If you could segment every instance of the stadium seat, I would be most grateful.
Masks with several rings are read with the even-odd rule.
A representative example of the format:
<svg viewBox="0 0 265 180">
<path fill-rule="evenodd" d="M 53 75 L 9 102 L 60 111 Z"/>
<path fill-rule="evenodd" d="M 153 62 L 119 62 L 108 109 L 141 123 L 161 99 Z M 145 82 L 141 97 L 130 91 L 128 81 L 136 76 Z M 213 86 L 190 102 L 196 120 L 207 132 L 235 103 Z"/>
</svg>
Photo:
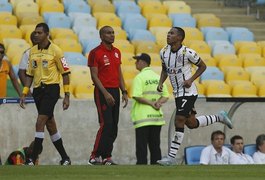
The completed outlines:
<svg viewBox="0 0 265 180">
<path fill-rule="evenodd" d="M 217 60 L 210 55 L 211 54 L 205 53 L 200 53 L 199 55 L 200 57 L 204 62 L 207 66 L 217 66 Z"/>
<path fill-rule="evenodd" d="M 212 56 L 215 57 L 221 54 L 234 54 L 236 53 L 235 50 L 234 46 L 231 44 L 217 44 L 213 47 L 212 52 Z"/>
<path fill-rule="evenodd" d="M 27 44 L 27 41 L 23 39 L 15 38 L 5 38 L 3 41 L 3 43 L 5 47 L 6 51 L 8 49 L 10 44 Z M 12 48 L 11 46 L 10 48 Z"/>
<path fill-rule="evenodd" d="M 73 65 L 80 65 L 87 66 L 87 59 L 83 54 L 74 52 L 65 52 L 64 55 L 67 61 L 67 62 L 70 66 Z"/>
<path fill-rule="evenodd" d="M 104 4 L 110 4 L 112 3 L 108 0 L 87 0 L 88 4 L 92 7 L 97 3 Z"/>
<path fill-rule="evenodd" d="M 78 0 L 80 1 L 70 1 L 67 6 L 63 6 L 65 7 L 65 11 L 67 15 L 68 14 L 72 12 L 86 13 L 90 14 L 91 12 L 91 8 L 86 2 L 82 1 Z"/>
<path fill-rule="evenodd" d="M 205 97 L 205 86 L 197 81 L 195 81 L 195 82 L 197 89 L 199 98 L 200 97 Z"/>
<path fill-rule="evenodd" d="M 166 15 L 166 11 L 167 12 L 166 8 L 163 4 L 150 1 L 144 5 L 143 6 L 141 9 L 141 11 L 144 17 L 145 15 L 145 17 L 148 16 L 150 14 L 162 14 Z"/>
<path fill-rule="evenodd" d="M 136 55 L 133 53 L 123 53 L 121 57 L 122 62 L 122 66 L 129 66 L 134 67 L 135 65 L 135 59 L 133 59 L 133 55 L 134 56 Z"/>
<path fill-rule="evenodd" d="M 255 47 L 258 46 L 257 42 L 253 41 L 236 41 L 234 44 L 237 54 L 239 49 L 239 48 L 243 46 L 251 46 Z"/>
<path fill-rule="evenodd" d="M 121 19 L 117 16 L 115 14 L 111 16 L 99 16 L 101 17 L 97 18 L 97 23 L 98 21 L 97 25 L 98 29 L 106 25 L 113 26 L 121 27 Z"/>
<path fill-rule="evenodd" d="M 76 2 L 78 5 L 81 1 L 82 4 L 84 1 L 85 0 L 58 0 L 62 3 L 63 3 L 65 9 L 66 9 L 74 2 Z M 90 6 L 86 1 L 85 3 Z"/>
<path fill-rule="evenodd" d="M 262 55 L 261 51 L 262 52 L 260 47 L 259 46 L 255 44 L 256 45 L 252 44 L 243 44 L 245 45 L 241 45 L 238 49 L 237 55 L 238 54 L 257 54 Z"/>
<path fill-rule="evenodd" d="M 58 39 L 59 38 L 53 40 L 53 42 L 59 46 L 62 50 L 64 52 L 75 52 L 82 53 L 82 47 L 80 43 L 73 39 L 64 39 L 60 38 Z"/>
<path fill-rule="evenodd" d="M 169 6 L 167 9 L 167 13 L 170 14 L 175 14 L 179 13 L 186 14 L 184 13 L 188 14 L 191 14 L 191 7 L 189 5 L 185 4 L 180 4 L 177 6 Z"/>
<path fill-rule="evenodd" d="M 169 14 L 169 17 L 172 19 L 173 27 L 194 27 L 195 29 L 196 25 L 196 19 L 191 16 L 190 14 Z"/>
<path fill-rule="evenodd" d="M 90 84 L 92 85 L 85 85 L 79 84 L 81 85 L 77 85 L 74 87 L 74 91 L 73 93 L 75 98 L 80 99 L 93 99 L 94 95 L 94 85 Z"/>
<path fill-rule="evenodd" d="M 202 150 L 207 146 L 204 145 L 197 145 L 193 146 L 189 146 L 184 148 L 184 154 L 185 164 L 190 165 L 199 165 L 200 163 L 200 158 Z"/>
<path fill-rule="evenodd" d="M 17 61 L 12 61 L 12 60 L 16 55 L 20 56 L 19 55 L 21 56 L 24 52 L 26 50 L 29 48 L 30 48 L 30 44 L 23 42 L 18 42 L 16 43 L 17 42 L 9 44 L 6 50 L 6 54 L 11 61 L 12 65 L 14 62 L 14 65 L 18 64 L 20 62 L 16 60 Z"/>
<path fill-rule="evenodd" d="M 54 3 L 52 2 L 58 3 L 61 1 L 59 0 L 35 0 L 36 3 L 40 6 L 41 6 L 46 3 Z"/>
<path fill-rule="evenodd" d="M 252 157 L 253 154 L 257 151 L 256 146 L 256 144 L 246 144 L 245 146 L 244 144 L 243 151 L 246 155 L 247 154 Z"/>
<path fill-rule="evenodd" d="M 212 67 L 208 67 L 201 76 L 200 79 L 202 83 L 205 80 L 224 80 L 224 73 L 222 71 L 221 72 L 219 68 L 211 66 Z"/>
<path fill-rule="evenodd" d="M 27 15 L 28 14 L 34 14 L 39 15 L 39 8 L 38 4 L 33 2 L 34 1 L 24 1 L 22 2 L 23 1 L 19 2 L 19 6 L 15 6 L 14 10 L 13 8 L 14 13 L 19 19 Z"/>
<path fill-rule="evenodd" d="M 155 42 L 156 40 L 154 35 L 149 31 L 148 30 L 136 29 L 134 32 L 133 30 L 133 34 L 130 34 L 130 40 L 133 41 L 140 41 L 138 40 L 145 41 L 151 41 Z"/>
<path fill-rule="evenodd" d="M 220 29 L 216 28 L 217 29 L 211 29 L 205 30 L 205 35 L 204 35 L 206 43 L 207 42 L 214 40 L 218 40 L 229 41 L 229 37 L 228 33 L 221 28 Z"/>
<path fill-rule="evenodd" d="M 0 11 L 0 19 L 1 25 L 13 25 L 17 26 L 17 17 L 9 13 L 1 13 Z"/>
<path fill-rule="evenodd" d="M 47 23 L 50 28 L 69 28 L 67 29 L 71 28 L 71 21 L 70 17 L 66 16 L 62 17 L 64 16 L 59 17 L 57 16 L 55 17 L 49 18 Z"/>
<path fill-rule="evenodd" d="M 250 80 L 250 76 L 249 73 L 242 69 L 232 68 L 229 69 L 231 70 L 227 70 L 225 74 L 225 80 L 229 85 L 231 81 L 231 83 L 234 81 L 248 81 Z"/>
<path fill-rule="evenodd" d="M 22 39 L 22 34 L 21 30 L 16 27 L 18 26 L 12 25 L 0 25 L 0 42 L 3 42 L 3 39 L 8 38 L 17 38 Z"/>
<path fill-rule="evenodd" d="M 115 43 L 114 41 L 113 45 L 118 48 L 121 52 L 122 53 L 126 53 L 124 52 L 130 53 L 134 53 L 135 51 L 135 49 L 133 45 L 127 40 L 115 40 Z"/>
<path fill-rule="evenodd" d="M 163 14 L 152 14 L 148 21 L 148 28 L 155 27 L 166 27 L 171 28 L 172 26 L 172 22 L 171 20 L 167 15 Z"/>
<path fill-rule="evenodd" d="M 90 70 L 88 66 L 73 65 L 71 66 L 70 67 L 71 72 L 70 77 L 71 81 L 71 85 L 74 87 L 78 85 L 92 85 L 93 83 L 91 81 Z"/>
<path fill-rule="evenodd" d="M 243 63 L 243 67 L 256 66 L 265 66 L 265 58 L 264 58 L 259 55 L 254 56 L 256 55 L 254 54 L 246 54 L 244 55 L 246 56 L 242 57 Z"/>
<path fill-rule="evenodd" d="M 225 29 L 229 34 L 230 37 L 231 35 L 234 31 L 240 31 L 238 32 L 246 31 L 250 31 L 248 28 L 244 27 L 239 27 L 233 26 L 235 27 L 229 26 L 230 27 L 225 27 Z"/>
<path fill-rule="evenodd" d="M 224 83 L 221 81 L 216 81 L 216 83 L 210 83 L 206 88 L 206 93 L 205 93 L 207 97 L 232 97 L 231 94 L 231 89 L 229 85 Z"/>
<path fill-rule="evenodd" d="M 55 17 L 56 18 L 63 17 L 67 17 L 65 13 L 61 12 L 46 12 L 42 14 L 43 18 L 44 18 L 45 22 L 48 22 L 50 18 L 51 18 L 51 19 Z"/>
<path fill-rule="evenodd" d="M 150 0 L 152 1 L 148 0 L 137 0 L 137 4 L 142 8 L 146 5 L 154 5 L 154 4 L 158 5 L 162 5 L 163 4 L 159 1 L 161 0 Z"/>
<path fill-rule="evenodd" d="M 202 53 L 209 54 L 211 53 L 211 49 L 208 44 L 204 41 L 200 41 L 196 40 L 198 41 L 194 40 L 196 41 L 190 41 L 190 45 L 188 45 L 191 49 L 195 50 L 198 54 L 204 54 Z"/>
<path fill-rule="evenodd" d="M 7 12 L 12 13 L 13 9 L 13 7 L 10 3 L 6 2 L 0 2 L 0 12 Z"/>
<path fill-rule="evenodd" d="M 245 70 L 251 74 L 254 72 L 264 72 L 265 74 L 265 66 L 248 66 L 250 67 L 246 67 Z"/>
<path fill-rule="evenodd" d="M 257 87 L 255 85 L 247 83 L 248 84 L 244 83 L 238 83 L 240 84 L 235 84 L 232 89 L 232 96 L 235 97 L 257 97 Z"/>
<path fill-rule="evenodd" d="M 233 55 L 227 54 L 229 55 L 225 55 L 221 56 L 219 61 L 218 62 L 218 66 L 223 72 L 224 70 L 224 68 L 227 67 L 243 67 L 243 63 L 242 60 L 235 55 Z"/>
<path fill-rule="evenodd" d="M 61 28 L 59 29 L 71 30 L 68 32 L 61 31 L 61 33 L 57 34 L 53 36 L 52 34 L 51 39 L 63 38 L 64 39 L 72 39 L 78 41 L 78 36 L 70 29 Z M 56 29 L 58 28 L 54 28 L 52 29 Z"/>
<path fill-rule="evenodd" d="M 185 27 L 183 28 L 185 32 L 185 36 L 184 43 L 191 40 L 204 40 L 203 34 L 202 33 L 199 29 L 190 27 Z"/>
<path fill-rule="evenodd" d="M 258 96 L 261 97 L 265 97 L 265 83 L 261 84 L 258 88 Z"/>
<path fill-rule="evenodd" d="M 216 17 L 201 17 L 203 18 L 199 18 L 197 21 L 197 26 L 198 28 L 205 27 L 210 27 L 208 26 L 217 27 L 221 27 L 221 22 L 220 18 Z"/>
<path fill-rule="evenodd" d="M 211 48 L 212 50 L 214 46 L 218 44 L 231 45 L 233 45 L 227 40 L 210 40 L 206 42 L 208 43 L 208 44 Z"/>
<path fill-rule="evenodd" d="M 93 16 L 91 14 L 80 12 L 71 12 L 67 14 L 71 19 L 72 22 L 74 22 L 75 18 L 79 17 L 84 18 L 90 18 Z"/>
<path fill-rule="evenodd" d="M 165 7 L 167 8 L 171 6 L 177 6 L 186 5 L 186 2 L 184 1 L 178 1 L 180 0 L 176 1 L 169 0 L 165 0 L 162 2 Z"/>
<path fill-rule="evenodd" d="M 85 27 L 83 28 L 82 28 L 78 34 L 79 39 L 81 44 L 83 45 L 86 44 L 86 41 L 97 41 L 97 43 L 100 39 L 99 32 L 95 27 Z"/>
<path fill-rule="evenodd" d="M 19 23 L 20 27 L 22 25 L 35 25 L 39 23 L 44 22 L 44 18 L 41 16 L 26 16 L 22 18 Z"/>
<path fill-rule="evenodd" d="M 100 45 L 101 40 L 99 39 L 93 39 L 89 40 L 86 40 L 81 42 L 83 49 L 83 54 L 87 54 L 88 53 L 93 49 L 99 45 Z"/>
<path fill-rule="evenodd" d="M 251 86 L 254 84 L 250 81 L 236 80 L 232 81 L 229 81 L 227 84 L 232 88 L 236 85 L 241 84 L 243 86 Z"/>
<path fill-rule="evenodd" d="M 81 29 L 83 27 L 95 27 L 96 29 L 97 25 L 97 21 L 96 18 L 89 16 L 91 17 L 82 16 L 78 16 L 80 17 L 75 17 L 72 22 L 73 22 L 73 26 L 72 24 L 73 29 L 78 30 L 76 29 Z"/>
<path fill-rule="evenodd" d="M 142 15 L 138 14 L 132 14 L 130 15 L 125 17 L 124 21 L 122 26 L 124 30 L 128 33 L 129 33 L 131 29 L 147 29 L 147 22 L 146 17 L 145 19 Z M 133 22 L 135 23 L 132 23 Z"/>
<path fill-rule="evenodd" d="M 137 41 L 139 42 L 135 44 L 135 54 L 146 53 L 155 53 L 159 54 L 160 50 L 159 46 L 154 42 L 152 41 Z M 134 44 L 133 41 L 132 43 Z"/>
<path fill-rule="evenodd" d="M 250 31 L 243 31 L 235 30 L 237 31 L 233 31 L 231 34 L 230 38 L 230 42 L 233 43 L 237 41 L 254 41 L 254 34 Z"/>
<path fill-rule="evenodd" d="M 193 16 L 197 21 L 200 19 L 205 18 L 209 17 L 207 18 L 212 18 L 216 17 L 216 15 L 212 13 L 194 13 Z"/>
<path fill-rule="evenodd" d="M 113 29 L 115 33 L 115 40 L 122 39 L 127 40 L 127 34 L 125 30 L 124 30 L 120 27 L 113 27 Z"/>
<path fill-rule="evenodd" d="M 103 12 L 108 13 L 106 12 L 111 13 L 115 13 L 115 6 L 112 4 L 99 3 L 95 3 L 92 7 L 92 12 L 93 16 L 94 14 L 99 12 Z"/>
<path fill-rule="evenodd" d="M 261 72 L 263 71 L 259 72 L 255 72 L 251 73 L 250 81 L 258 87 L 264 83 L 265 76 L 265 72 Z"/>
<path fill-rule="evenodd" d="M 140 14 L 141 12 L 141 10 L 139 6 L 133 1 L 118 1 L 119 3 L 114 4 L 116 8 L 116 12 L 118 15 L 126 13 L 135 14 Z"/>
<path fill-rule="evenodd" d="M 157 67 L 158 68 L 158 72 L 156 73 L 160 74 L 162 69 L 162 65 L 161 67 L 162 64 L 161 59 L 159 53 L 150 53 L 152 52 L 148 53 L 150 55 L 151 59 L 151 66 L 152 68 L 156 68 Z"/>
<path fill-rule="evenodd" d="M 40 6 L 40 14 L 42 15 L 43 13 L 52 12 L 60 12 L 64 13 L 64 8 L 63 4 L 62 4 L 57 1 L 54 1 L 50 2 L 46 2 L 41 5 Z"/>
</svg>

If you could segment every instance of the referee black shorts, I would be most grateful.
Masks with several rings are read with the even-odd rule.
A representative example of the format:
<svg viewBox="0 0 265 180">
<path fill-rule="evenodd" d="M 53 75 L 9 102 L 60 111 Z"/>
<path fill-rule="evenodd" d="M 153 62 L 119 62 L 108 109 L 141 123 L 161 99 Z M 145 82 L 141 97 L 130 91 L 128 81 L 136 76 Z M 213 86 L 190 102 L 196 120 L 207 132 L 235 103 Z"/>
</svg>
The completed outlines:
<svg viewBox="0 0 265 180">
<path fill-rule="evenodd" d="M 41 86 L 33 89 L 33 96 L 37 109 L 39 115 L 46 115 L 50 118 L 53 116 L 54 108 L 60 96 L 60 88 L 59 84 L 51 84 L 45 85 L 47 84 L 42 84 Z"/>
</svg>

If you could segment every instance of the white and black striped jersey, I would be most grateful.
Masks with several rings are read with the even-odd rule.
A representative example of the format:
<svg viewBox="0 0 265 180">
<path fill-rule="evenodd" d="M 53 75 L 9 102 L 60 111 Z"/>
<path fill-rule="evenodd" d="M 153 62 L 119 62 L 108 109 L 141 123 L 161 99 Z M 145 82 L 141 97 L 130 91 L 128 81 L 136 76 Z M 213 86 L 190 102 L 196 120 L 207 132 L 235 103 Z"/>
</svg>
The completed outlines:
<svg viewBox="0 0 265 180">
<path fill-rule="evenodd" d="M 197 95 L 197 89 L 195 83 L 193 82 L 191 87 L 187 88 L 183 87 L 183 81 L 189 79 L 192 75 L 192 64 L 196 65 L 200 62 L 200 58 L 195 51 L 183 45 L 181 46 L 177 52 L 172 52 L 171 50 L 171 46 L 167 44 L 160 52 L 162 63 L 163 68 L 165 68 L 172 86 L 175 97 Z"/>
</svg>

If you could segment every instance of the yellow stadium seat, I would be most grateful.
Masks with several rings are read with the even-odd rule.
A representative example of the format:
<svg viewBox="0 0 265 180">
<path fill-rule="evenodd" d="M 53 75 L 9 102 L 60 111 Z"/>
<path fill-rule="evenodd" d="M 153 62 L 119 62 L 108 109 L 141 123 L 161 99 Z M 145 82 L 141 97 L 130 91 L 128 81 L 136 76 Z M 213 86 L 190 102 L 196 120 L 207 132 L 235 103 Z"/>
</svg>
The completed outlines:
<svg viewBox="0 0 265 180">
<path fill-rule="evenodd" d="M 0 19 L 1 25 L 13 25 L 17 26 L 17 17 L 9 13 L 0 13 Z"/>
<path fill-rule="evenodd" d="M 133 53 L 134 55 L 135 50 L 134 46 L 127 40 L 115 40 L 115 43 L 114 41 L 113 45 L 118 48 L 121 52 L 122 53 L 126 52 L 129 53 Z"/>
<path fill-rule="evenodd" d="M 233 86 L 232 91 L 232 96 L 235 97 L 257 97 L 257 89 L 255 85 L 251 84 L 246 84 L 248 83 L 244 84 L 244 83 L 242 84 L 237 84 Z"/>
<path fill-rule="evenodd" d="M 78 85 L 85 85 L 89 86 L 93 84 L 93 82 L 91 80 L 90 70 L 89 67 L 85 66 L 77 65 L 71 65 L 70 67 L 71 73 L 70 75 L 71 85 L 74 87 Z"/>
<path fill-rule="evenodd" d="M 51 1 L 53 2 L 49 2 L 43 3 L 40 7 L 40 14 L 43 15 L 43 13 L 56 12 L 60 12 L 64 13 L 64 8 L 63 4 L 62 4 L 57 1 Z"/>
<path fill-rule="evenodd" d="M 259 72 L 255 72 L 251 73 L 250 81 L 258 87 L 263 84 L 264 84 L 265 76 L 265 72 L 261 72 L 263 71 Z"/>
<path fill-rule="evenodd" d="M 124 30 L 119 26 L 117 27 L 112 27 L 115 33 L 115 38 L 116 40 L 121 39 L 126 40 L 127 38 L 127 34 L 125 30 Z"/>
<path fill-rule="evenodd" d="M 3 42 L 3 39 L 6 38 L 17 38 L 21 39 L 22 38 L 22 34 L 21 30 L 16 27 L 18 26 L 12 25 L 0 25 L 0 42 Z"/>
<path fill-rule="evenodd" d="M 135 66 L 135 59 L 133 59 L 133 55 L 134 56 L 136 55 L 133 53 L 122 53 L 121 60 L 122 62 L 122 66 L 133 66 L 131 67 Z"/>
<path fill-rule="evenodd" d="M 210 83 L 206 88 L 206 96 L 209 97 L 231 97 L 231 89 L 229 85 L 222 82 L 217 83 L 217 82 L 215 83 Z"/>
<path fill-rule="evenodd" d="M 54 28 L 50 29 L 51 40 L 52 39 L 73 39 L 77 41 L 78 43 L 78 37 L 74 32 L 72 29 L 60 28 Z"/>
<path fill-rule="evenodd" d="M 20 63 L 18 62 L 12 61 L 13 57 L 15 57 L 17 55 L 23 56 L 21 55 L 25 52 L 24 51 L 31 47 L 29 43 L 22 42 L 20 43 L 15 43 L 9 44 L 8 48 L 7 46 L 6 54 L 11 60 L 12 65 L 14 62 L 14 65 Z"/>
<path fill-rule="evenodd" d="M 176 6 L 169 6 L 167 10 L 167 13 L 170 14 L 182 13 L 183 14 L 191 14 L 191 7 L 189 5 L 185 4 L 180 4 Z"/>
<path fill-rule="evenodd" d="M 136 69 L 135 65 L 124 65 L 123 67 L 122 65 L 122 70 L 125 81 L 129 80 L 133 80 L 133 78 L 140 72 Z"/>
<path fill-rule="evenodd" d="M 218 64 L 219 62 L 222 58 L 237 58 L 237 55 L 235 54 L 217 54 L 215 57 L 215 58 L 217 61 Z M 241 60 L 243 59 L 241 58 L 240 58 Z"/>
<path fill-rule="evenodd" d="M 228 66 L 233 67 L 231 66 L 239 67 L 244 67 L 242 66 L 243 64 L 243 63 L 241 59 L 236 56 L 224 56 L 219 60 L 218 65 L 218 67 L 223 71 L 224 68 Z"/>
<path fill-rule="evenodd" d="M 238 80 L 233 80 L 235 81 L 230 81 L 227 83 L 232 89 L 235 85 L 239 84 L 243 84 L 249 86 L 249 85 L 253 85 L 254 84 L 250 81 Z"/>
<path fill-rule="evenodd" d="M 264 72 L 265 74 L 265 66 L 248 66 L 250 67 L 246 67 L 245 70 L 251 74 L 255 72 Z"/>
<path fill-rule="evenodd" d="M 243 65 L 244 67 L 255 66 L 265 66 L 265 58 L 261 57 L 260 55 L 256 56 L 254 56 L 250 54 L 249 54 L 244 57 L 246 58 L 243 58 Z"/>
<path fill-rule="evenodd" d="M 97 3 L 104 4 L 110 4 L 112 3 L 108 0 L 87 0 L 88 4 L 92 7 Z"/>
<path fill-rule="evenodd" d="M 258 93 L 259 97 L 265 97 L 265 84 L 263 84 L 259 86 Z"/>
<path fill-rule="evenodd" d="M 166 45 L 167 45 L 167 35 L 168 33 L 171 28 L 167 27 L 150 27 L 150 29 L 149 29 L 151 33 L 155 36 L 157 45 L 158 45 L 160 49 Z"/>
<path fill-rule="evenodd" d="M 240 46 L 238 50 L 238 54 L 255 54 L 262 55 L 261 47 L 259 47 L 259 46 L 255 44 L 256 45 L 252 44 L 247 44 Z"/>
<path fill-rule="evenodd" d="M 250 77 L 249 73 L 244 70 L 240 70 L 236 68 L 235 69 L 231 68 L 230 70 L 226 71 L 225 75 L 225 79 L 226 83 L 228 83 L 234 81 L 249 81 Z"/>
<path fill-rule="evenodd" d="M 146 53 L 158 53 L 159 55 L 160 50 L 159 46 L 154 42 L 152 41 L 139 41 L 139 42 L 135 44 L 135 54 Z M 133 44 L 135 43 L 133 42 L 132 42 Z"/>
<path fill-rule="evenodd" d="M 167 11 L 165 6 L 160 3 L 148 2 L 150 3 L 145 4 L 142 8 L 142 12 L 143 16 L 146 16 L 148 14 L 165 14 L 165 16 Z"/>
<path fill-rule="evenodd" d="M 162 64 L 161 59 L 159 53 L 147 53 L 150 55 L 151 59 L 151 66 L 153 67 L 157 66 L 155 67 L 159 67 L 159 71 L 158 71 L 160 75 L 161 69 L 162 66 L 160 65 Z"/>
<path fill-rule="evenodd" d="M 163 14 L 151 14 L 153 15 L 149 18 L 148 22 L 148 26 L 149 28 L 154 27 L 166 27 L 171 28 L 172 26 L 172 22 L 171 20 L 167 15 Z"/>
<path fill-rule="evenodd" d="M 16 5 L 22 2 L 34 2 L 34 0 L 9 0 L 9 1 L 13 6 L 14 7 L 18 6 Z"/>
<path fill-rule="evenodd" d="M 196 20 L 197 21 L 202 18 L 207 18 L 207 17 L 211 18 L 215 18 L 217 16 L 215 14 L 211 13 L 196 13 L 194 14 L 193 15 L 193 16 Z"/>
<path fill-rule="evenodd" d="M 197 40 L 199 41 L 190 41 L 190 45 L 189 46 L 190 48 L 195 50 L 198 54 L 206 53 L 206 54 L 210 53 L 209 54 L 211 53 L 211 49 L 209 45 L 204 41 L 203 41 Z"/>
<path fill-rule="evenodd" d="M 97 27 L 99 29 L 104 26 L 106 26 L 106 25 L 115 27 L 115 26 L 117 27 L 121 27 L 121 19 L 117 16 L 110 16 L 104 17 L 106 16 L 101 16 L 98 18 Z"/>
<path fill-rule="evenodd" d="M 163 4 L 159 1 L 161 0 L 137 0 L 138 5 L 142 8 L 147 5 L 160 5 Z"/>
<path fill-rule="evenodd" d="M 201 31 L 199 29 L 190 27 L 185 27 L 183 28 L 185 32 L 185 36 L 184 43 L 188 42 L 186 41 L 195 40 L 199 40 L 203 41 L 203 35 Z"/>
<path fill-rule="evenodd" d="M 57 0 L 35 0 L 38 5 L 41 6 L 46 3 L 54 3 L 52 2 L 61 3 Z"/>
<path fill-rule="evenodd" d="M 232 70 L 237 71 L 244 71 L 244 68 L 243 67 L 235 66 L 225 66 L 222 68 L 222 72 L 225 74 L 230 71 L 234 71 Z"/>
<path fill-rule="evenodd" d="M 81 44 L 74 39 L 68 39 L 60 38 L 56 38 L 58 39 L 54 39 L 53 42 L 59 46 L 62 50 L 64 52 L 77 52 L 82 53 L 82 48 Z"/>
<path fill-rule="evenodd" d="M 20 22 L 20 25 L 37 25 L 39 23 L 45 22 L 43 17 L 41 16 L 26 16 L 22 18 Z"/>
<path fill-rule="evenodd" d="M 202 84 L 196 81 L 195 82 L 197 88 L 198 94 L 200 97 L 204 97 L 205 95 L 205 86 Z"/>
<path fill-rule="evenodd" d="M 162 2 L 163 4 L 167 9 L 171 6 L 177 6 L 186 5 L 186 2 L 184 1 L 175 1 L 169 0 L 165 0 Z"/>
<path fill-rule="evenodd" d="M 8 46 L 11 44 L 24 44 L 22 43 L 27 44 L 27 41 L 23 39 L 15 38 L 5 38 L 3 41 L 3 43 L 6 49 L 11 48 L 13 48 Z"/>
<path fill-rule="evenodd" d="M 22 25 L 18 28 L 21 30 L 23 38 L 25 38 L 27 32 L 33 32 L 35 29 L 36 25 Z"/>
<path fill-rule="evenodd" d="M 258 41 L 257 43 L 259 47 L 261 47 L 262 52 L 262 56 L 265 57 L 265 41 Z"/>
<path fill-rule="evenodd" d="M 92 14 L 100 12 L 104 12 L 115 13 L 115 6 L 112 4 L 107 4 L 103 3 L 105 4 L 99 3 L 97 3 L 93 5 L 92 10 Z"/>
<path fill-rule="evenodd" d="M 200 82 L 200 83 L 204 85 L 206 89 L 209 85 L 216 84 L 221 84 L 221 83 L 225 84 L 225 81 L 221 80 L 204 80 Z"/>
<path fill-rule="evenodd" d="M 75 98 L 80 99 L 92 99 L 94 96 L 94 86 L 92 85 L 85 85 L 79 84 L 81 85 L 77 85 L 74 87 L 74 91 L 73 93 Z"/>
<path fill-rule="evenodd" d="M 214 17 L 202 17 L 204 18 L 200 18 L 197 22 L 197 26 L 198 28 L 205 27 L 221 27 L 221 22 L 220 18 Z"/>
<path fill-rule="evenodd" d="M 215 58 L 213 58 L 210 54 L 204 53 L 200 53 L 199 55 L 204 62 L 207 66 L 217 66 L 217 62 Z"/>
<path fill-rule="evenodd" d="M 235 41 L 234 43 L 234 47 L 235 47 L 237 54 L 239 49 L 239 48 L 243 46 L 254 46 L 254 47 L 258 45 L 256 42 L 252 41 Z"/>
<path fill-rule="evenodd" d="M 30 14 L 39 14 L 39 8 L 38 4 L 30 1 L 22 1 L 24 2 L 19 2 L 19 6 L 18 4 L 14 9 L 14 13 L 19 19 L 25 15 Z"/>
</svg>

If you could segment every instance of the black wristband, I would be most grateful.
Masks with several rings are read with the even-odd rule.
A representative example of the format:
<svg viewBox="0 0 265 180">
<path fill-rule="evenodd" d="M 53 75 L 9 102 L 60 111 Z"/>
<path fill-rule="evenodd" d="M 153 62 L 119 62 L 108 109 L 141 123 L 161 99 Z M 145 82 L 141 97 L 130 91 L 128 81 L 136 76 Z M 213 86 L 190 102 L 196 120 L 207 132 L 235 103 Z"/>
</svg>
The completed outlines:
<svg viewBox="0 0 265 180">
<path fill-rule="evenodd" d="M 126 90 L 122 90 L 122 95 L 127 94 L 128 94 L 128 91 Z"/>
</svg>

